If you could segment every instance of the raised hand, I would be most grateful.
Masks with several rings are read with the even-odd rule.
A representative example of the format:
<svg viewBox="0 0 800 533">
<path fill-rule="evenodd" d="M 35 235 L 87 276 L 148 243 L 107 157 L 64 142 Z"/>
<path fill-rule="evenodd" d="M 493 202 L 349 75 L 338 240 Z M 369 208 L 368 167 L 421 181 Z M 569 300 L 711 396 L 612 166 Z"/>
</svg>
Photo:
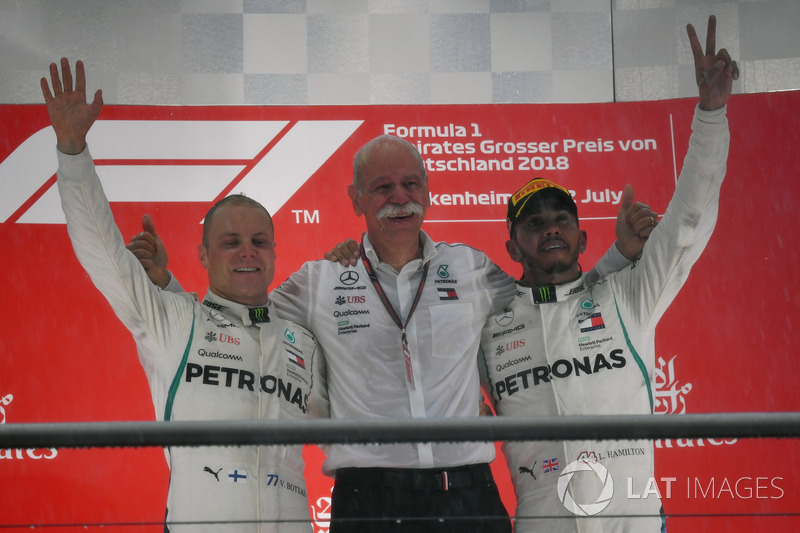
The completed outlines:
<svg viewBox="0 0 800 533">
<path fill-rule="evenodd" d="M 62 57 L 61 62 L 62 77 L 59 77 L 58 67 L 54 62 L 50 66 L 50 74 L 52 86 L 52 93 L 46 77 L 41 78 L 40 82 L 51 123 L 56 133 L 58 149 L 63 153 L 73 155 L 82 152 L 86 145 L 86 135 L 102 109 L 103 103 L 101 90 L 97 91 L 91 104 L 87 104 L 85 74 L 83 63 L 78 60 L 75 65 L 75 81 L 73 87 L 73 80 L 68 59 Z"/>
<path fill-rule="evenodd" d="M 142 225 L 143 231 L 132 238 L 127 247 L 137 258 L 147 273 L 152 283 L 162 288 L 166 287 L 170 280 L 170 276 L 167 269 L 168 258 L 165 246 L 156 232 L 151 216 L 149 214 L 145 214 L 142 219 Z"/>
<path fill-rule="evenodd" d="M 705 110 L 712 110 L 720 108 L 725 105 L 731 93 L 733 81 L 739 78 L 739 70 L 736 62 L 732 60 L 727 50 L 723 48 L 716 52 L 716 19 L 713 15 L 709 17 L 705 51 L 704 52 L 692 24 L 687 24 L 687 32 L 695 62 L 696 78 L 699 90 L 700 100 L 700 107 Z"/>
<path fill-rule="evenodd" d="M 634 194 L 633 187 L 629 184 L 624 187 L 621 205 L 618 213 L 616 226 L 617 248 L 626 258 L 632 261 L 640 256 L 645 243 L 658 222 L 658 216 L 649 206 L 641 202 L 634 202 Z"/>
</svg>

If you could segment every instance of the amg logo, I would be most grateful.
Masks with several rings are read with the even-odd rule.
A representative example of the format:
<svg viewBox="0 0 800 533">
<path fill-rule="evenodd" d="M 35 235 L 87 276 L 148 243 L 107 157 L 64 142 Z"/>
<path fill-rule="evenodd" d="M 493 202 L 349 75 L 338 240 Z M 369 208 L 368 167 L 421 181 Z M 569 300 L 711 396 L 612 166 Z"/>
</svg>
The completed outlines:
<svg viewBox="0 0 800 533">
<path fill-rule="evenodd" d="M 514 328 L 504 330 L 500 332 L 496 333 L 492 335 L 492 338 L 496 338 L 502 336 L 521 330 L 525 328 L 525 324 L 519 324 L 519 325 L 514 327 Z"/>
</svg>

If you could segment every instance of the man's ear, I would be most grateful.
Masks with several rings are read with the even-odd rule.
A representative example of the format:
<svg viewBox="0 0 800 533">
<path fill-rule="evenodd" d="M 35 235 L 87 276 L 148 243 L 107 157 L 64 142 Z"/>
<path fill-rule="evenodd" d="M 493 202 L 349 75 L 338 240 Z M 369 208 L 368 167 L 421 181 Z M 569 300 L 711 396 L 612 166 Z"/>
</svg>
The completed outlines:
<svg viewBox="0 0 800 533">
<path fill-rule="evenodd" d="M 208 268 L 208 255 L 207 250 L 203 244 L 199 244 L 197 248 L 198 252 L 198 257 L 201 264 L 207 271 Z"/>
<path fill-rule="evenodd" d="M 358 190 L 354 185 L 350 184 L 348 187 L 348 194 L 350 197 L 354 211 L 357 216 L 362 216 L 363 212 L 360 207 L 358 200 L 359 200 L 360 194 Z"/>
<path fill-rule="evenodd" d="M 588 242 L 588 236 L 586 231 L 584 230 L 580 230 L 579 245 L 579 251 L 581 254 L 585 252 Z"/>
<path fill-rule="evenodd" d="M 506 241 L 506 250 L 513 261 L 520 263 L 522 262 L 522 256 L 520 253 L 519 248 L 515 240 L 511 239 Z"/>
</svg>

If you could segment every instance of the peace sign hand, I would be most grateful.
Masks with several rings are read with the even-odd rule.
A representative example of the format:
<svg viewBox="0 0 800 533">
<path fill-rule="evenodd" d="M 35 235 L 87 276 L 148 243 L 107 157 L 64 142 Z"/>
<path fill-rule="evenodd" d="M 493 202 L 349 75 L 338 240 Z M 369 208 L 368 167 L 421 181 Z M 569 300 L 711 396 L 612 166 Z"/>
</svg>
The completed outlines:
<svg viewBox="0 0 800 533">
<path fill-rule="evenodd" d="M 723 48 L 715 53 L 716 41 L 716 19 L 713 15 L 709 17 L 705 52 L 703 51 L 695 30 L 692 24 L 687 24 L 687 30 L 695 63 L 696 77 L 699 90 L 701 110 L 715 110 L 725 105 L 731 93 L 733 80 L 737 80 L 739 76 L 739 70 L 736 62 L 732 60 L 727 50 Z"/>
</svg>

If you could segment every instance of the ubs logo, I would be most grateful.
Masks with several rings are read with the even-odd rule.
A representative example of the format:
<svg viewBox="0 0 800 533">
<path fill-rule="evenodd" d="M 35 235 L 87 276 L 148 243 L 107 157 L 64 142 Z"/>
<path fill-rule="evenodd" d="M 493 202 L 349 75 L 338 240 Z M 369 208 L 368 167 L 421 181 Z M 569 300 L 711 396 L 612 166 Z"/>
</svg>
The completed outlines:
<svg viewBox="0 0 800 533">
<path fill-rule="evenodd" d="M 240 339 L 221 333 L 218 335 L 213 332 L 208 332 L 204 337 L 206 341 L 210 342 L 214 342 L 218 341 L 222 343 L 232 344 L 236 345 L 240 345 Z"/>
<path fill-rule="evenodd" d="M 340 275 L 340 282 L 345 285 L 349 286 L 353 285 L 358 282 L 359 278 L 359 274 L 353 270 L 347 270 Z"/>
<path fill-rule="evenodd" d="M 525 339 L 518 339 L 505 344 L 505 350 L 508 351 L 512 351 L 519 348 L 523 348 L 525 345 Z"/>
<path fill-rule="evenodd" d="M 335 299 L 335 305 L 354 304 L 362 304 L 366 302 L 366 297 L 363 295 L 357 295 L 355 296 L 351 296 L 343 297 L 345 296 L 340 296 Z"/>
</svg>

